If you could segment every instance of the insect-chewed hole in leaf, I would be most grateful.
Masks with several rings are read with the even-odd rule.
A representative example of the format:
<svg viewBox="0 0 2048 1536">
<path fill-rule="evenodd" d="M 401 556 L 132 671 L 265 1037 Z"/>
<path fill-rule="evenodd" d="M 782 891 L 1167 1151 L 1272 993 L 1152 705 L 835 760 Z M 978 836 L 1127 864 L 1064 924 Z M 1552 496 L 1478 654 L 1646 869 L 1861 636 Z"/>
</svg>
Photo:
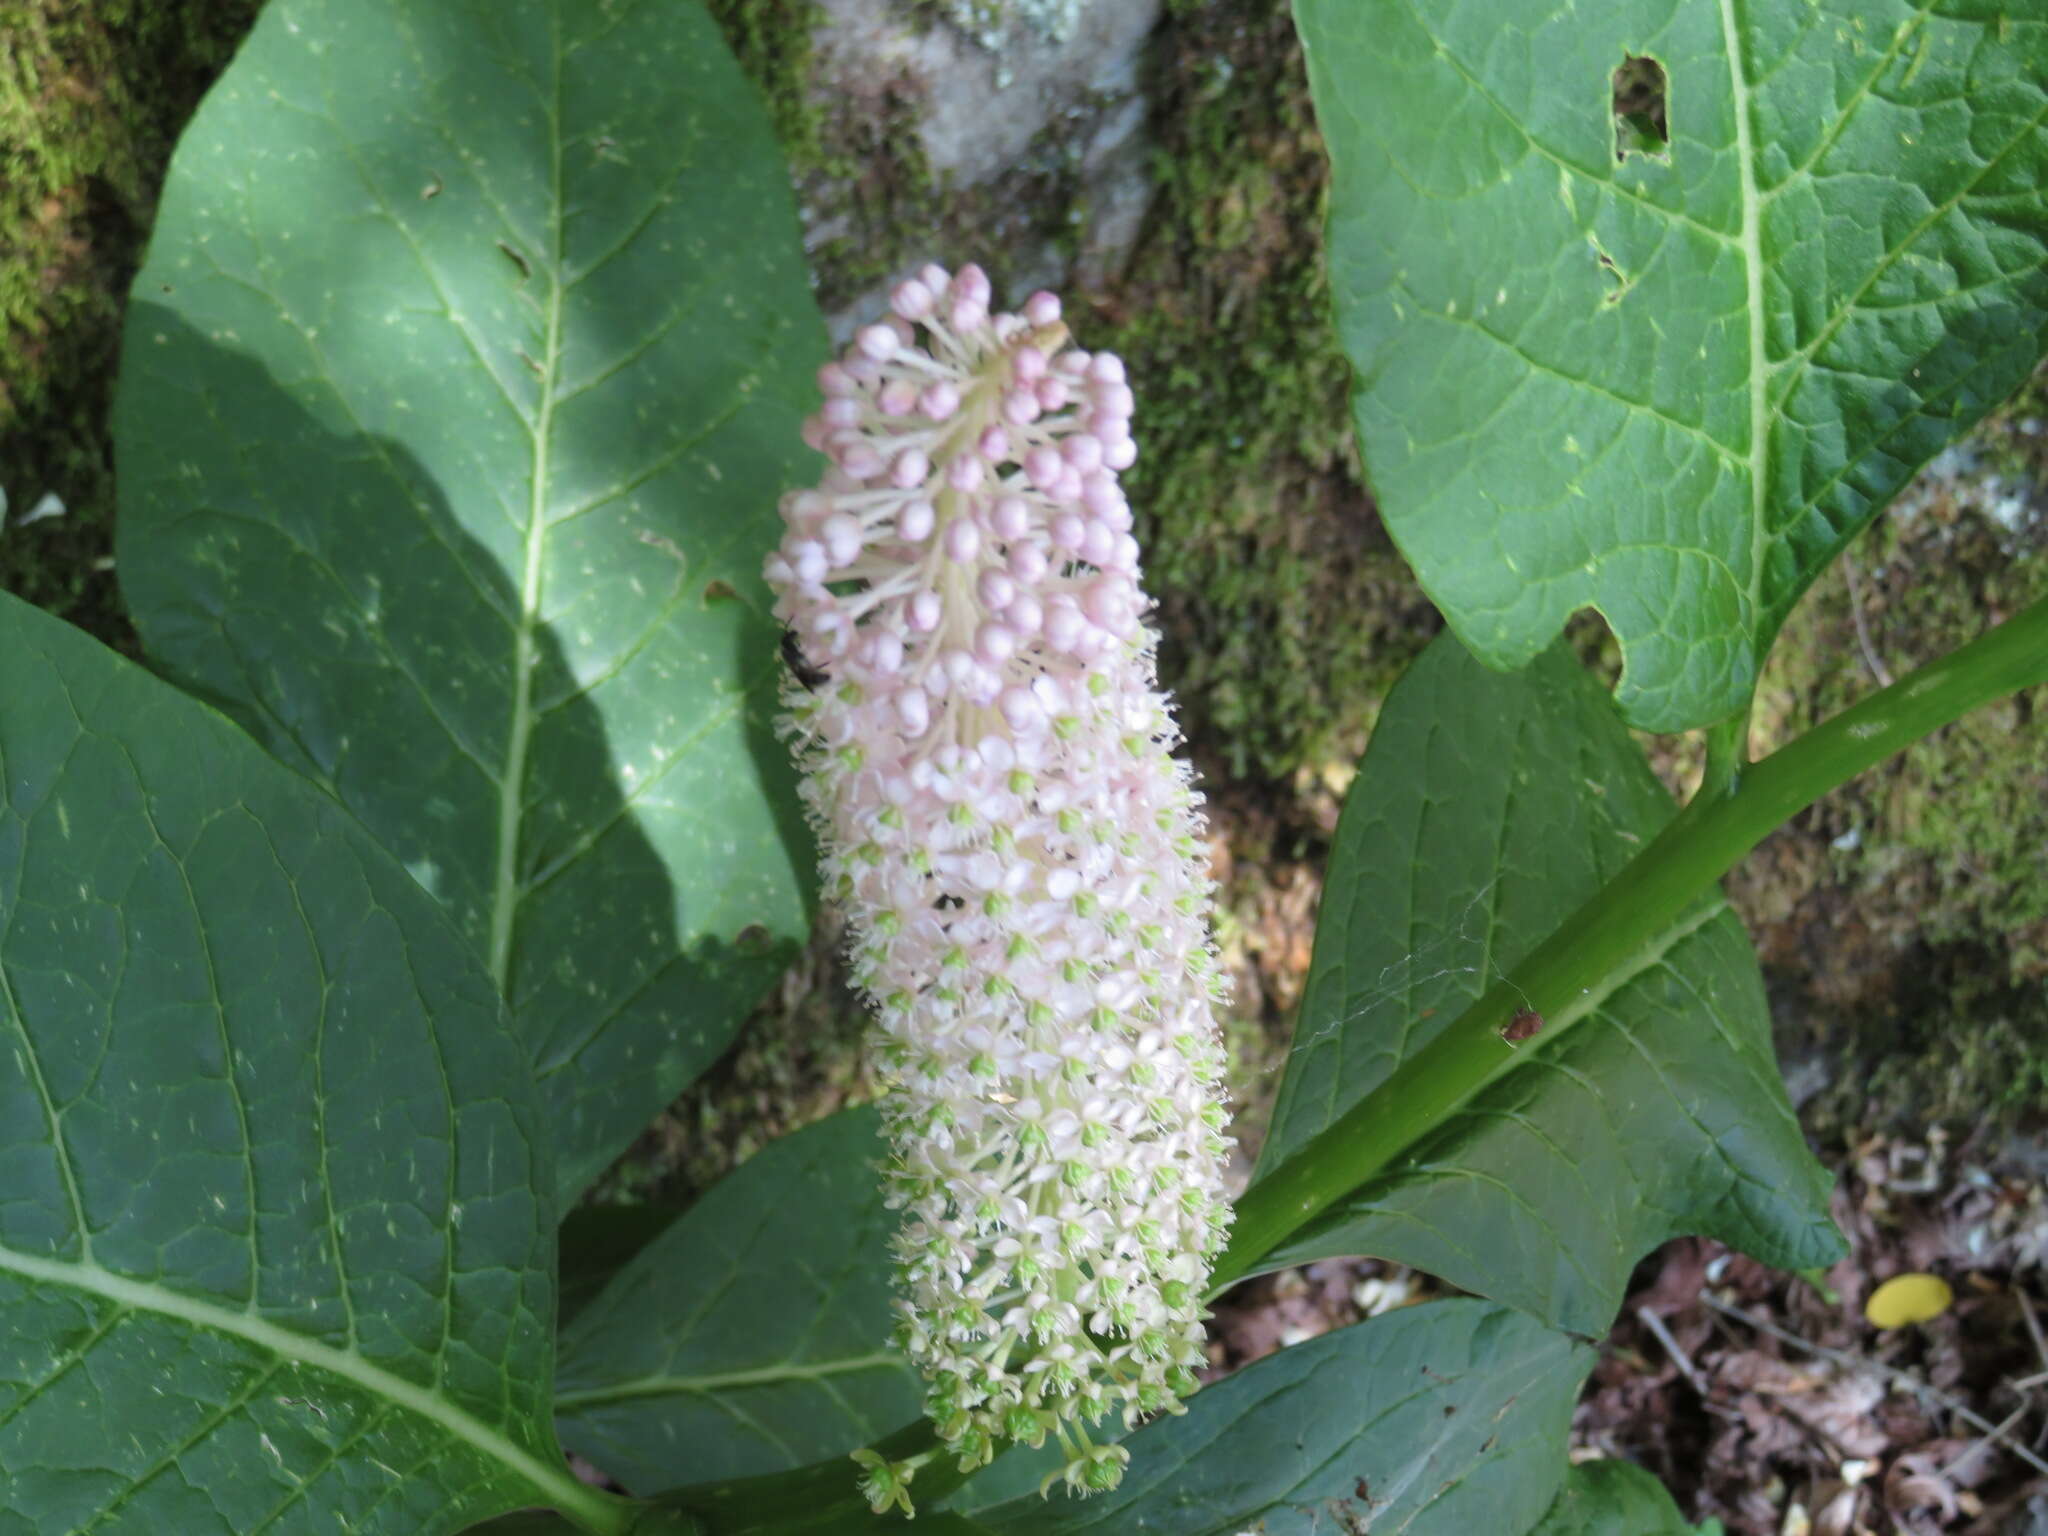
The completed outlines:
<svg viewBox="0 0 2048 1536">
<path fill-rule="evenodd" d="M 1624 161 L 1631 154 L 1669 162 L 1668 80 L 1662 64 L 1652 58 L 1627 55 L 1612 76 L 1612 108 L 1615 125 L 1616 161 Z"/>
<path fill-rule="evenodd" d="M 1610 305 L 1619 302 L 1634 284 L 1633 276 L 1622 270 L 1618 264 L 1599 244 L 1596 239 L 1589 242 L 1602 275 L 1607 284 L 1602 303 Z"/>
</svg>

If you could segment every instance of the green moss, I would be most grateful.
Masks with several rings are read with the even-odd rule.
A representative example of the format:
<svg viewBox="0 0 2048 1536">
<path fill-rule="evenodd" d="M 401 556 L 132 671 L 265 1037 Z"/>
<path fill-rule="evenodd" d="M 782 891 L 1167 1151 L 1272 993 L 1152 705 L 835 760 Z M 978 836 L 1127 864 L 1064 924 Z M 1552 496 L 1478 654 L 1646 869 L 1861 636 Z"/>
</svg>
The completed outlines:
<svg viewBox="0 0 2048 1536">
<path fill-rule="evenodd" d="M 1119 351 L 1133 371 L 1143 455 L 1129 478 L 1153 590 L 1162 594 L 1163 668 L 1179 694 L 1196 746 L 1226 762 L 1233 775 L 1285 776 L 1358 748 L 1387 686 L 1434 630 L 1434 620 L 1372 510 L 1351 442 L 1348 365 L 1334 344 L 1321 242 L 1327 171 L 1297 40 L 1282 0 L 1241 0 L 1229 5 L 1173 5 L 1151 85 L 1161 139 L 1158 200 L 1127 284 L 1105 308 L 1122 324 L 1087 328 L 1088 339 Z"/>
<path fill-rule="evenodd" d="M 872 82 L 865 97 L 841 96 L 824 119 L 821 156 L 802 179 L 805 200 L 819 226 L 836 231 L 812 252 L 814 278 L 823 308 L 835 311 L 890 275 L 918 251 L 933 248 L 933 231 L 944 211 L 939 180 L 932 172 L 918 127 L 922 88 L 908 76 Z"/>
<path fill-rule="evenodd" d="M 837 231 L 811 254 L 820 303 L 829 311 L 839 310 L 913 263 L 936 259 L 953 268 L 974 261 L 988 272 L 998 292 L 1017 293 L 1025 267 L 1034 267 L 1049 249 L 1071 258 L 1078 236 L 1077 209 L 1082 196 L 1077 118 L 1057 120 L 1040 132 L 1011 165 L 987 182 L 961 189 L 931 166 L 920 127 L 924 98 L 922 85 L 909 76 L 869 83 L 864 101 L 841 94 L 825 122 L 825 156 L 802 184 L 816 226 Z"/>
<path fill-rule="evenodd" d="M 708 8 L 741 66 L 762 93 L 778 138 L 795 171 L 815 169 L 823 157 L 824 108 L 812 88 L 813 33 L 823 13 L 816 0 L 707 0 Z"/>
<path fill-rule="evenodd" d="M 62 0 L 0 0 L 0 344 L 0 474 L 17 516 L 46 493 L 55 493 L 69 510 L 63 519 L 8 529 L 0 540 L 0 586 L 70 619 L 109 642 L 133 650 L 133 639 L 115 595 L 111 572 L 112 474 L 107 424 L 122 311 L 174 140 L 202 94 L 254 20 L 258 0 L 105 0 L 89 6 Z"/>
</svg>

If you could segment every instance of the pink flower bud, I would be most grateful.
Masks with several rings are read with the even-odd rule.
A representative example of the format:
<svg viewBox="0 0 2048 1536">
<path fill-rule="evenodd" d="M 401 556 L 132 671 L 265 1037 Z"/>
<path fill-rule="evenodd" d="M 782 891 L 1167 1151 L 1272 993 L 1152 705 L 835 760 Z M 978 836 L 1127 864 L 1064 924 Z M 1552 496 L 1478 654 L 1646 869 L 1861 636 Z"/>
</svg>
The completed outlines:
<svg viewBox="0 0 2048 1536">
<path fill-rule="evenodd" d="M 1113 473 L 1098 470 L 1083 477 L 1082 501 L 1089 511 L 1105 521 L 1112 522 L 1120 514 L 1127 516 L 1127 505 Z"/>
<path fill-rule="evenodd" d="M 1007 607 L 1014 599 L 1017 593 L 1017 586 L 1013 579 L 1000 570 L 992 568 L 983 571 L 976 581 L 976 592 L 981 602 L 991 611 L 999 611 Z"/>
<path fill-rule="evenodd" d="M 1019 544 L 1011 549 L 1007 561 L 1010 572 L 1018 581 L 1026 586 L 1035 586 L 1046 574 L 1049 562 L 1043 551 L 1033 544 Z"/>
<path fill-rule="evenodd" d="M 867 643 L 866 659 L 869 666 L 880 675 L 894 674 L 901 667 L 904 657 L 904 646 L 902 641 L 894 632 L 882 631 L 873 635 Z"/>
<path fill-rule="evenodd" d="M 979 528 L 969 518 L 959 517 L 948 523 L 943 540 L 947 555 L 955 562 L 964 564 L 974 559 L 979 550 L 981 541 Z"/>
<path fill-rule="evenodd" d="M 1086 526 L 1084 537 L 1079 551 L 1083 559 L 1099 567 L 1109 564 L 1116 547 L 1116 537 L 1113 531 L 1100 520 L 1090 520 Z"/>
<path fill-rule="evenodd" d="M 1018 636 L 1004 625 L 991 621 L 983 624 L 976 633 L 975 658 L 986 666 L 995 667 L 1008 660 L 1016 651 Z"/>
<path fill-rule="evenodd" d="M 1081 613 L 1068 603 L 1047 609 L 1042 629 L 1046 640 L 1055 650 L 1068 651 L 1072 649 L 1086 628 L 1086 622 Z"/>
<path fill-rule="evenodd" d="M 1116 577 L 1104 576 L 1089 585 L 1083 599 L 1084 609 L 1090 622 L 1113 633 L 1119 633 L 1129 618 L 1129 605 L 1122 588 L 1123 584 Z"/>
<path fill-rule="evenodd" d="M 1014 541 L 1023 537 L 1031 527 L 1030 507 L 1021 496 L 1011 495 L 999 499 L 990 513 L 990 525 L 996 535 L 1006 541 Z"/>
<path fill-rule="evenodd" d="M 901 489 L 908 489 L 923 483 L 929 473 L 930 461 L 925 452 L 917 448 L 909 448 L 899 454 L 890 466 L 890 478 L 893 485 Z"/>
<path fill-rule="evenodd" d="M 838 513 L 827 519 L 821 531 L 831 563 L 835 566 L 843 566 L 851 563 L 858 555 L 862 544 L 860 524 L 857 519 L 844 513 Z"/>
<path fill-rule="evenodd" d="M 897 536 L 905 543 L 917 544 L 930 536 L 935 524 L 935 509 L 931 502 L 922 499 L 908 502 L 898 514 L 896 525 Z"/>
<path fill-rule="evenodd" d="M 930 701 L 922 689 L 910 688 L 895 695 L 894 706 L 898 720 L 905 733 L 913 737 L 923 735 L 930 723 Z"/>
<path fill-rule="evenodd" d="M 1027 687 L 1012 687 L 1003 691 L 997 705 L 1012 729 L 1021 734 L 1038 728 L 1044 721 L 1044 710 Z"/>
<path fill-rule="evenodd" d="M 909 320 L 920 320 L 932 311 L 934 300 L 933 290 L 920 280 L 913 278 L 898 285 L 892 295 L 892 306 L 898 315 Z"/>
<path fill-rule="evenodd" d="M 1098 439 L 1086 433 L 1080 433 L 1066 438 L 1061 447 L 1062 456 L 1070 466 L 1084 474 L 1097 468 L 1102 463 L 1103 445 Z"/>
</svg>

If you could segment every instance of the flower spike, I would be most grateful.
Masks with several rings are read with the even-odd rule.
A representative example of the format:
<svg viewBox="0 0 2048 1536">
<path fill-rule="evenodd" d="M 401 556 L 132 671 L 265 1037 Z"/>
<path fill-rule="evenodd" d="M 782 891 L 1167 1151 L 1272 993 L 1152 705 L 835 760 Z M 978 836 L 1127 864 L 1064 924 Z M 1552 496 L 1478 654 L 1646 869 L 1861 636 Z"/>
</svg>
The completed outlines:
<svg viewBox="0 0 2048 1536">
<path fill-rule="evenodd" d="M 1086 1426 L 1113 1411 L 1125 1421 L 1177 1408 L 1204 1359 L 1201 1296 L 1226 1230 L 1221 1046 L 1212 1010 L 1226 990 L 1207 928 L 1212 888 L 1202 865 L 1202 817 L 1157 678 L 1130 510 L 1117 476 L 1135 460 L 1131 394 L 1118 358 L 1072 347 L 1055 295 L 1035 293 L 1018 314 L 992 313 L 989 280 L 971 265 L 954 274 L 929 266 L 895 290 L 890 313 L 819 374 L 825 404 L 805 425 L 806 441 L 832 461 L 819 486 L 784 498 L 785 538 L 765 569 L 797 654 L 784 696 L 827 883 L 848 914 L 854 976 L 876 1014 L 897 1235 L 900 1339 L 929 1382 L 926 1410 L 963 1468 L 987 1462 L 1001 1442 L 1060 1440 L 1075 1489 L 1113 1487 L 1126 1457 L 1090 1441 Z"/>
</svg>

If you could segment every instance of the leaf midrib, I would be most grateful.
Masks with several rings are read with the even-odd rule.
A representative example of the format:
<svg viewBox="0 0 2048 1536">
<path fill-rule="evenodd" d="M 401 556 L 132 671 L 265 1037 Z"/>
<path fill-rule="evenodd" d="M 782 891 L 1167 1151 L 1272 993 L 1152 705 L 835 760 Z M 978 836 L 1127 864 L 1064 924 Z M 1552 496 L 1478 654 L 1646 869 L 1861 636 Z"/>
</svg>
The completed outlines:
<svg viewBox="0 0 2048 1536">
<path fill-rule="evenodd" d="M 1748 334 L 1749 451 L 1747 455 L 1751 506 L 1751 549 L 1744 623 L 1753 626 L 1762 608 L 1762 585 L 1767 541 L 1766 522 L 1769 369 L 1765 354 L 1764 268 L 1761 245 L 1761 207 L 1751 135 L 1751 95 L 1746 76 L 1734 0 L 1718 0 L 1730 79 L 1741 217 L 1736 243 L 1745 275 Z"/>
<path fill-rule="evenodd" d="M 789 1363 L 738 1371 L 691 1376 L 656 1374 L 599 1387 L 557 1392 L 553 1401 L 558 1412 L 582 1409 L 618 1401 L 674 1395 L 700 1396 L 743 1387 L 823 1380 L 828 1377 L 902 1365 L 902 1356 L 886 1349 L 865 1355 L 824 1360 L 809 1364 Z"/>
<path fill-rule="evenodd" d="M 45 1259 L 0 1245 L 0 1272 L 97 1296 L 129 1311 L 147 1312 L 191 1327 L 239 1339 L 277 1359 L 319 1370 L 349 1382 L 428 1421 L 525 1480 L 546 1502 L 595 1520 L 594 1529 L 612 1529 L 619 1523 L 610 1503 L 576 1480 L 566 1467 L 552 1467 L 506 1435 L 436 1394 L 356 1354 L 299 1334 L 246 1311 L 240 1312 L 109 1271 L 95 1263 Z"/>
<path fill-rule="evenodd" d="M 545 341 L 539 371 L 539 402 L 532 428 L 532 468 L 518 616 L 514 635 L 512 704 L 504 765 L 498 781 L 499 805 L 496 866 L 493 879 L 488 964 L 499 993 L 507 996 L 517 909 L 523 893 L 518 868 L 523 801 L 534 723 L 533 678 L 546 545 L 550 446 L 560 364 L 563 281 L 562 46 L 559 12 L 550 10 L 552 97 L 549 110 L 550 167 L 549 252 L 545 267 L 549 287 Z"/>
</svg>

